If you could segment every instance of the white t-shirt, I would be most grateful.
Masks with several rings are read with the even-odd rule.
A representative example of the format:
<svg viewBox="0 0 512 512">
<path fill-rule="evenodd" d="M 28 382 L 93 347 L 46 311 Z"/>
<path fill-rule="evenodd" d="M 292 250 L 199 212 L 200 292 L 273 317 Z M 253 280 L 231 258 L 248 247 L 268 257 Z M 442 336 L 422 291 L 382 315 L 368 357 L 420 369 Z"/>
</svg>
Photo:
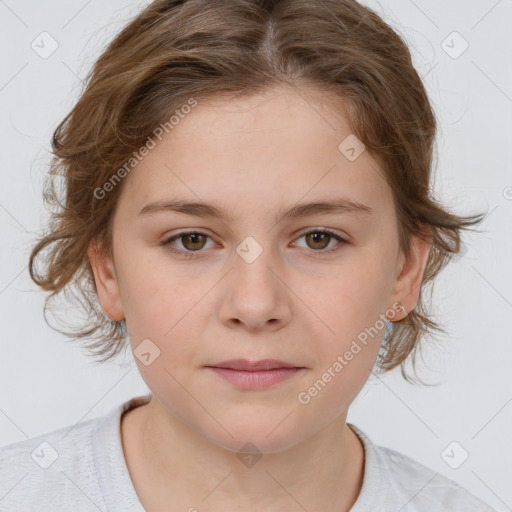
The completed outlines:
<svg viewBox="0 0 512 512">
<path fill-rule="evenodd" d="M 149 401 L 151 394 L 132 398 L 116 407 L 107 415 L 66 427 L 26 440 L 0 447 L 0 512 L 90 512 L 146 512 L 139 500 L 130 478 L 123 452 L 120 430 L 120 422 L 122 413 Z M 396 451 L 373 444 L 363 432 L 352 424 L 348 424 L 363 442 L 365 453 L 365 463 L 363 485 L 357 500 L 349 512 L 495 512 L 492 508 L 453 481 Z"/>
</svg>

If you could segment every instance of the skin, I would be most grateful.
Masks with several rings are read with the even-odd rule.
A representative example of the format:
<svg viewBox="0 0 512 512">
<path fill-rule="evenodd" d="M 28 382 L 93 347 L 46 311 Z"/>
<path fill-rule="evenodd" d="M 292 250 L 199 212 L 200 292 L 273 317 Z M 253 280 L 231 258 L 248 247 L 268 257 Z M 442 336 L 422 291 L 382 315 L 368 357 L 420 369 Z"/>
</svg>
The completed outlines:
<svg viewBox="0 0 512 512">
<path fill-rule="evenodd" d="M 352 132 L 345 118 L 329 107 L 328 97 L 317 92 L 279 87 L 248 98 L 227 101 L 223 96 L 201 101 L 126 177 L 113 221 L 113 257 L 100 255 L 92 243 L 89 252 L 101 305 L 110 319 L 126 319 L 132 350 L 148 337 L 161 353 L 148 367 L 135 357 L 136 365 L 153 395 L 149 404 L 130 411 L 122 417 L 121 434 L 129 472 L 140 500 L 147 511 L 220 511 L 241 509 L 249 511 L 349 510 L 356 500 L 363 481 L 364 451 L 360 440 L 346 424 L 347 410 L 366 382 L 378 356 L 383 330 L 369 339 L 368 343 L 306 406 L 297 400 L 298 393 L 309 389 L 365 329 L 375 325 L 381 315 L 391 311 L 395 322 L 406 314 L 394 311 L 393 304 L 402 303 L 408 312 L 415 308 L 430 246 L 414 237 L 409 258 L 400 253 L 393 196 L 377 163 L 366 150 L 354 162 L 346 158 L 337 147 Z M 235 358 L 254 360 L 274 358 L 306 368 L 290 379 L 263 390 L 240 390 L 204 366 Z M 274 222 L 279 210 L 302 202 L 337 198 L 343 195 L 373 208 L 372 214 L 318 214 Z M 234 217 L 225 221 L 171 212 L 138 215 L 146 203 L 177 197 L 223 205 Z M 191 228 L 204 232 L 211 238 L 192 240 L 187 236 L 176 239 L 171 246 L 196 257 L 188 259 L 173 253 L 162 242 L 181 230 Z M 264 250 L 254 262 L 248 264 L 235 250 L 247 236 L 253 237 Z M 246 442 L 252 442 L 263 456 L 254 466 L 246 467 L 236 455 Z M 343 245 L 333 237 L 323 242 L 304 235 L 316 228 L 328 229 L 352 242 Z"/>
</svg>

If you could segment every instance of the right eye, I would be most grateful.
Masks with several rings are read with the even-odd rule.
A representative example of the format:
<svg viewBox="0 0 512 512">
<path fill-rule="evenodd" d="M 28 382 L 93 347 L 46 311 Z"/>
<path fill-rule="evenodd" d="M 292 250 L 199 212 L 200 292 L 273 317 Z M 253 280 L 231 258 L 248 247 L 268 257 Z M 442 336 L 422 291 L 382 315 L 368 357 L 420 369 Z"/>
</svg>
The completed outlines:
<svg viewBox="0 0 512 512">
<path fill-rule="evenodd" d="M 207 239 L 212 237 L 203 232 L 191 230 L 179 232 L 173 235 L 162 242 L 162 245 L 166 246 L 172 252 L 179 254 L 186 258 L 192 258 L 196 256 L 193 253 L 201 251 L 204 247 Z M 171 243 L 181 238 L 181 243 L 184 249 L 178 249 L 171 244 Z"/>
</svg>

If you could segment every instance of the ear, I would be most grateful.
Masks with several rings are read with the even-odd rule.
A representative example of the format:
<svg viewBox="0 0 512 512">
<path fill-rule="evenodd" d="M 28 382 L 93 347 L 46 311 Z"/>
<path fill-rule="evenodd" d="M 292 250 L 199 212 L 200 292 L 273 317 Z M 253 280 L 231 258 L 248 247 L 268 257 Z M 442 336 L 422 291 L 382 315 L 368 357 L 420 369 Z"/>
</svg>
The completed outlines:
<svg viewBox="0 0 512 512">
<path fill-rule="evenodd" d="M 103 310 L 107 316 L 113 320 L 119 321 L 125 318 L 124 310 L 122 304 L 119 283 L 116 274 L 112 256 L 103 254 L 100 249 L 98 240 L 93 240 L 90 244 L 87 252 L 93 271 L 98 297 Z"/>
<path fill-rule="evenodd" d="M 412 236 L 410 254 L 407 258 L 401 251 L 397 267 L 397 276 L 393 292 L 393 303 L 396 302 L 403 304 L 407 312 L 412 311 L 417 305 L 420 293 L 425 270 L 427 263 L 431 245 L 431 230 L 430 226 L 422 224 L 421 227 L 425 240 L 418 236 Z"/>
</svg>

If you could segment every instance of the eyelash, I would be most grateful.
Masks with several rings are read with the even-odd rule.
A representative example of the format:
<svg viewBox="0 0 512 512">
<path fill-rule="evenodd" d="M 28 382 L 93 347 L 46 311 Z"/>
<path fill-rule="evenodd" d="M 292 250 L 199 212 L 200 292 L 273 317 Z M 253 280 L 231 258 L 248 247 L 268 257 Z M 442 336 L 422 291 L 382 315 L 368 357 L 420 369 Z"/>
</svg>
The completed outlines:
<svg viewBox="0 0 512 512">
<path fill-rule="evenodd" d="M 186 259 L 192 259 L 198 257 L 196 253 L 200 254 L 203 250 L 193 251 L 188 251 L 178 250 L 170 245 L 170 243 L 186 235 L 195 234 L 202 235 L 211 238 L 207 233 L 196 230 L 190 230 L 188 231 L 182 231 L 173 235 L 162 242 L 162 245 L 167 246 L 168 250 L 181 256 Z M 336 233 L 326 229 L 317 228 L 301 234 L 299 239 L 309 234 L 316 233 L 320 233 L 329 235 L 337 240 L 340 244 L 328 250 L 311 250 L 312 252 L 321 257 L 324 255 L 329 255 L 341 249 L 341 246 L 350 244 L 350 242 Z"/>
</svg>

